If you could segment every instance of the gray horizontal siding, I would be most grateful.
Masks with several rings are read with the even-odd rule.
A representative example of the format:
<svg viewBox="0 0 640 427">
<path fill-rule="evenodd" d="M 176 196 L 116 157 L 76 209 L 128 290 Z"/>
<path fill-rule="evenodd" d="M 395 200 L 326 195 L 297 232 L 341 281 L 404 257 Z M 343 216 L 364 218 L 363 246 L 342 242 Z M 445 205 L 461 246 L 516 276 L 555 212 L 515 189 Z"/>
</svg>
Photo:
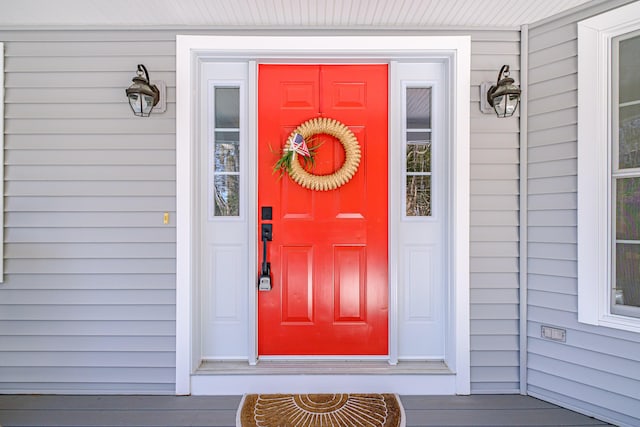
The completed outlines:
<svg viewBox="0 0 640 427">
<path fill-rule="evenodd" d="M 174 393 L 175 365 L 175 34 L 132 43 L 140 35 L 122 31 L 104 32 L 97 38 L 93 32 L 52 32 L 22 31 L 0 33 L 5 45 L 6 98 L 5 121 L 5 283 L 0 286 L 0 388 L 1 392 L 57 393 Z M 152 79 L 165 80 L 168 86 L 168 112 L 145 119 L 134 118 L 123 95 L 140 61 L 151 70 Z M 162 225 L 163 212 L 170 212 L 170 225 Z"/>
<path fill-rule="evenodd" d="M 175 324 L 175 31 L 5 31 L 0 33 L 6 49 L 5 172 L 6 245 L 5 282 L 0 289 L 0 390 L 32 392 L 117 393 L 169 393 L 173 392 Z M 501 120 L 479 112 L 481 82 L 494 80 L 501 65 L 510 64 L 513 76 L 519 80 L 520 35 L 518 31 L 487 31 L 457 32 L 437 30 L 410 34 L 448 35 L 468 34 L 472 35 L 471 114 L 471 355 L 473 392 L 518 392 L 518 319 L 519 129 L 517 120 Z M 133 118 L 123 95 L 139 62 L 147 65 L 152 79 L 167 81 L 167 112 L 144 119 Z M 162 212 L 170 212 L 170 225 L 162 226 Z"/>
<path fill-rule="evenodd" d="M 529 28 L 529 62 L 528 201 L 528 388 L 531 394 L 607 420 L 629 425 L 639 425 L 640 419 L 640 336 L 628 332 L 577 323 L 577 143 L 577 22 L 626 2 L 616 1 L 600 5 Z M 544 324 L 566 329 L 566 343 L 560 343 L 543 339 L 540 330 Z"/>
<path fill-rule="evenodd" d="M 509 64 L 514 78 L 519 79 L 520 51 L 519 32 L 504 32 L 490 42 L 476 43 L 476 35 L 472 33 L 472 42 L 471 143 L 471 180 L 470 253 L 471 289 L 470 293 L 471 341 L 471 393 L 517 393 L 519 389 L 519 294 L 518 267 L 519 247 L 519 131 L 518 120 L 501 120 L 492 115 L 485 115 L 480 112 L 480 84 L 485 81 L 495 81 L 497 72 L 503 64 Z"/>
</svg>

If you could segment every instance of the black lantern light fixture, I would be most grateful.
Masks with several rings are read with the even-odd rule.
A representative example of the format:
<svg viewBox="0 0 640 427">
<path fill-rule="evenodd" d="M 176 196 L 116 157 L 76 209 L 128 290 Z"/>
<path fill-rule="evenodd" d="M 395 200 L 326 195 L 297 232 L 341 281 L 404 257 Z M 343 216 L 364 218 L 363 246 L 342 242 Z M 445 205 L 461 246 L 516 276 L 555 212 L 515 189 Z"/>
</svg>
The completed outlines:
<svg viewBox="0 0 640 427">
<path fill-rule="evenodd" d="M 498 75 L 498 78 L 496 84 L 491 86 L 486 93 L 486 101 L 494 110 L 498 117 L 509 117 L 514 114 L 519 104 L 521 93 L 521 89 L 514 84 L 514 79 L 509 76 L 509 65 L 503 65 Z"/>
<path fill-rule="evenodd" d="M 126 94 L 131 108 L 136 116 L 147 117 L 151 114 L 152 108 L 158 104 L 160 97 L 160 92 L 156 85 L 150 83 L 148 71 L 143 64 L 137 64 L 137 75 L 132 79 L 133 83 L 130 87 L 126 89 Z"/>
</svg>

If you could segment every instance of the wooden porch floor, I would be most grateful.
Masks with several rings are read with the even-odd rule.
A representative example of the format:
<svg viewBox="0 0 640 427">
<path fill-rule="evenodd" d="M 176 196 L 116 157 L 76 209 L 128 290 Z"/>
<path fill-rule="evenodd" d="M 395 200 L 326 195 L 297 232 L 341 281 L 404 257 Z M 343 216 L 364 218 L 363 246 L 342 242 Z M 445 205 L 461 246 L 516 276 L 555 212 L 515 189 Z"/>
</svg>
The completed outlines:
<svg viewBox="0 0 640 427">
<path fill-rule="evenodd" d="M 241 396 L 214 397 L 134 396 L 47 396 L 0 395 L 0 427 L 97 426 L 143 426 L 147 427 L 190 426 L 235 426 L 236 411 Z M 519 395 L 475 395 L 471 396 L 402 396 L 401 400 L 406 411 L 407 427 L 430 426 L 605 426 L 609 424 L 533 398 Z"/>
</svg>

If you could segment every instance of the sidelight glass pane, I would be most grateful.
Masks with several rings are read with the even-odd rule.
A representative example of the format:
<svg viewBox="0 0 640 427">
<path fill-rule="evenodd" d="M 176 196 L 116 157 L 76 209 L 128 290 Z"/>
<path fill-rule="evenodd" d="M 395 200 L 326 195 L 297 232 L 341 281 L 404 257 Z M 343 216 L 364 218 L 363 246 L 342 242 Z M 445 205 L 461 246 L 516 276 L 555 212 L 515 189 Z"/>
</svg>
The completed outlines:
<svg viewBox="0 0 640 427">
<path fill-rule="evenodd" d="M 431 176 L 418 175 L 420 176 L 406 176 L 406 216 L 431 216 Z"/>
<path fill-rule="evenodd" d="M 419 88 L 406 88 L 406 119 L 407 129 L 431 129 L 431 88 L 425 87 L 421 87 Z"/>
<path fill-rule="evenodd" d="M 417 172 L 431 172 L 431 142 L 424 143 L 408 143 L 406 153 L 406 169 L 408 173 Z"/>
<path fill-rule="evenodd" d="M 623 39 L 619 41 L 619 103 L 626 103 L 640 100 L 640 80 L 638 77 L 638 71 L 640 68 L 640 34 L 633 37 Z"/>
<path fill-rule="evenodd" d="M 634 177 L 630 178 L 621 178 L 615 179 L 616 209 L 616 239 L 621 240 L 640 240 L 640 177 Z"/>
<path fill-rule="evenodd" d="M 214 179 L 214 194 L 213 194 L 215 210 L 215 216 L 239 216 L 239 176 L 235 175 L 216 175 Z"/>
<path fill-rule="evenodd" d="M 640 244 L 621 244 L 619 242 L 616 246 L 616 281 L 613 300 L 613 310 L 615 313 L 615 306 L 629 306 L 640 307 Z"/>
<path fill-rule="evenodd" d="M 640 104 L 619 107 L 619 128 L 618 132 L 619 142 L 619 168 L 622 169 L 640 167 Z M 640 78 L 638 80 L 640 84 Z"/>
<path fill-rule="evenodd" d="M 215 102 L 214 106 L 215 116 L 215 128 L 239 128 L 240 116 L 240 104 L 239 87 L 215 87 Z"/>
<path fill-rule="evenodd" d="M 239 150 L 239 132 L 215 132 L 215 159 L 214 170 L 217 172 L 238 172 L 239 170 L 240 155 Z"/>
</svg>

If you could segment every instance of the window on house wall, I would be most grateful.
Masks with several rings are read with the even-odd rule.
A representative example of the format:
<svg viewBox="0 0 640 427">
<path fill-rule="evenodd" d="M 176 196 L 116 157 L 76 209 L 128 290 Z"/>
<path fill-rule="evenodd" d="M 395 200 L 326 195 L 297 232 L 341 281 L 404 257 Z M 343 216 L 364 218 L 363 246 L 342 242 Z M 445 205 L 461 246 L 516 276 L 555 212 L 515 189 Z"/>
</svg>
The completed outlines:
<svg viewBox="0 0 640 427">
<path fill-rule="evenodd" d="M 405 178 L 405 217 L 432 217 L 432 190 L 433 186 L 432 177 L 433 168 L 432 161 L 431 97 L 432 87 L 412 86 L 404 87 L 404 140 L 405 166 L 404 170 Z"/>
<path fill-rule="evenodd" d="M 211 188 L 209 192 L 210 206 L 210 216 L 215 217 L 240 217 L 240 124 L 240 86 L 219 86 L 213 85 L 213 118 L 214 124 L 209 153 L 209 164 L 212 180 L 209 184 Z"/>
<path fill-rule="evenodd" d="M 613 38 L 612 43 L 612 172 L 612 206 L 613 210 L 612 245 L 612 285 L 611 312 L 617 314 L 640 317 L 640 72 L 640 31 Z"/>
<path fill-rule="evenodd" d="M 578 74 L 578 264 L 578 317 L 581 322 L 640 332 L 640 75 L 637 71 L 640 67 L 640 4 L 634 3 L 579 23 Z"/>
</svg>

